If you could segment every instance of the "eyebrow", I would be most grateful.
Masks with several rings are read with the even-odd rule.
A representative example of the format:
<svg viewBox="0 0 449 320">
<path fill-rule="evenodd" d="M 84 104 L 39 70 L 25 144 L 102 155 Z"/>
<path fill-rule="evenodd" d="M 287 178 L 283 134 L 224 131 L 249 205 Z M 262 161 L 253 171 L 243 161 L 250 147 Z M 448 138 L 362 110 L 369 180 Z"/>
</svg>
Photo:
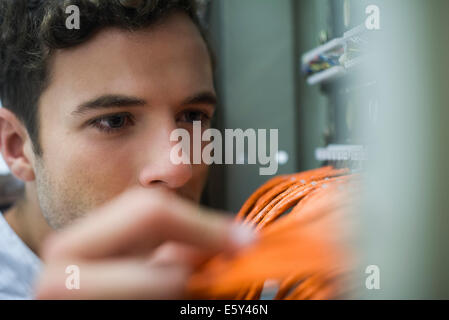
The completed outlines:
<svg viewBox="0 0 449 320">
<path fill-rule="evenodd" d="M 207 91 L 206 92 L 202 92 L 186 99 L 182 104 L 184 105 L 195 104 L 204 104 L 216 106 L 217 104 L 217 98 L 215 94 L 211 92 Z"/>
<path fill-rule="evenodd" d="M 104 95 L 99 97 L 98 97 L 83 103 L 76 108 L 77 109 L 70 114 L 75 115 L 81 115 L 85 113 L 90 110 L 111 108 L 116 107 L 142 106 L 147 105 L 147 101 L 137 98 L 128 96 L 120 95 Z"/>
<path fill-rule="evenodd" d="M 147 105 L 147 101 L 136 97 L 121 95 L 108 94 L 93 99 L 83 103 L 76 108 L 77 109 L 70 114 L 75 115 L 81 115 L 91 110 L 103 109 L 119 107 L 143 106 Z M 194 95 L 188 98 L 182 102 L 182 106 L 183 105 L 206 104 L 216 106 L 217 102 L 217 96 L 212 92 L 206 91 Z"/>
</svg>

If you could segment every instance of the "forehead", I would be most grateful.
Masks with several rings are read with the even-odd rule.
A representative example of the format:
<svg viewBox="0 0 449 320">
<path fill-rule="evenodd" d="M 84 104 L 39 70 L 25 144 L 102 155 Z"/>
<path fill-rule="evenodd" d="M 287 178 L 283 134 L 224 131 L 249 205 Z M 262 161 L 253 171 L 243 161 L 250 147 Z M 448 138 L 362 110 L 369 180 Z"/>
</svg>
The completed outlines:
<svg viewBox="0 0 449 320">
<path fill-rule="evenodd" d="M 144 92 L 153 99 L 157 99 L 169 96 L 175 98 L 175 94 L 188 95 L 193 91 L 204 90 L 211 90 L 212 80 L 212 71 L 210 57 L 207 47 L 198 29 L 188 16 L 182 13 L 173 13 L 164 19 L 151 26 L 133 31 L 125 30 L 112 27 L 103 29 L 88 41 L 76 47 L 59 50 L 54 53 L 50 67 L 49 85 L 41 97 L 41 101 L 51 102 L 52 98 L 64 97 L 64 101 L 70 101 L 72 105 L 96 95 L 114 93 L 131 94 L 140 95 Z M 46 103 L 41 103 L 44 108 Z"/>
</svg>

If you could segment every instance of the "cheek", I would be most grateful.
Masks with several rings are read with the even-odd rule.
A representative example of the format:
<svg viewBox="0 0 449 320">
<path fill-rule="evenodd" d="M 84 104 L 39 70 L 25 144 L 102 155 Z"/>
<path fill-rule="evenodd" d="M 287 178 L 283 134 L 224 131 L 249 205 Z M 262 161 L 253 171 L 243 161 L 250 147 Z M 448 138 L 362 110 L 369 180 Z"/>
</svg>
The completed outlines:
<svg viewBox="0 0 449 320">
<path fill-rule="evenodd" d="M 209 166 L 204 164 L 200 164 L 202 165 L 193 165 L 192 169 L 193 171 L 193 175 L 188 187 L 190 189 L 194 192 L 194 198 L 198 201 L 199 201 L 206 182 L 208 176 L 209 170 Z"/>
<path fill-rule="evenodd" d="M 67 189 L 78 193 L 77 197 L 82 198 L 89 198 L 108 200 L 119 194 L 131 185 L 134 177 L 134 173 L 129 158 L 130 152 L 124 148 L 111 148 L 101 147 L 99 145 L 70 141 L 67 136 L 67 141 L 63 143 L 57 148 L 49 148 L 43 152 L 51 175 L 61 184 L 65 185 Z"/>
</svg>

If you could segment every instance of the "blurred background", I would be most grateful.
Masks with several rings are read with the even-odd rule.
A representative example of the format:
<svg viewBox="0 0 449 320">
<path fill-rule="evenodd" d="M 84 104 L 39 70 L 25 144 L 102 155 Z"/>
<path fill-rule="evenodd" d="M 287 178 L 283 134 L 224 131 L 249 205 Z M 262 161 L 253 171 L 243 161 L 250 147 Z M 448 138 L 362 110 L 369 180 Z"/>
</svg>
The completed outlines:
<svg viewBox="0 0 449 320">
<path fill-rule="evenodd" d="M 449 298 L 449 256 L 447 248 L 449 241 L 447 142 L 449 135 L 449 92 L 448 88 L 449 24 L 446 14 L 449 10 L 449 2 L 445 0 L 372 0 L 201 0 L 200 10 L 203 21 L 208 27 L 217 59 L 216 83 L 220 101 L 216 122 L 218 129 L 230 128 L 279 129 L 279 174 L 298 172 L 328 164 L 364 173 L 365 181 L 363 209 L 360 215 L 361 224 L 357 246 L 361 259 L 359 271 L 360 280 L 365 278 L 365 266 L 374 265 L 379 267 L 381 278 L 380 290 L 367 290 L 361 280 L 356 298 L 385 299 Z M 213 168 L 203 201 L 205 205 L 236 212 L 255 189 L 271 177 L 259 176 L 259 165 L 221 165 Z M 20 190 L 20 184 L 7 174 L 7 168 L 0 162 L 1 206 L 6 206 Z M 366 10 L 372 4 L 379 9 L 380 29 L 368 30 L 365 22 L 376 12 Z"/>
</svg>

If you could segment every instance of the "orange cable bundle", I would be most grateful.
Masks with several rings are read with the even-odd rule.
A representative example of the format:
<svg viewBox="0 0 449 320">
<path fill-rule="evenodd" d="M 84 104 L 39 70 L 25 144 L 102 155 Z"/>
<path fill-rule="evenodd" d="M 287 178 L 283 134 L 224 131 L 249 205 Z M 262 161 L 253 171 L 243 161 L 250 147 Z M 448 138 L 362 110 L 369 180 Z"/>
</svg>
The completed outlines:
<svg viewBox="0 0 449 320">
<path fill-rule="evenodd" d="M 275 177 L 259 188 L 245 203 L 235 219 L 241 223 L 253 226 L 257 235 L 256 243 L 231 257 L 222 254 L 210 260 L 192 275 L 188 288 L 193 297 L 204 299 L 259 299 L 265 284 L 271 283 L 279 285 L 274 299 L 330 299 L 342 297 L 348 289 L 345 282 L 349 271 L 354 262 L 345 242 L 351 233 L 353 221 L 347 217 L 355 203 L 359 181 L 357 175 L 350 175 L 348 169 L 335 169 L 330 166 L 296 174 Z"/>
</svg>

